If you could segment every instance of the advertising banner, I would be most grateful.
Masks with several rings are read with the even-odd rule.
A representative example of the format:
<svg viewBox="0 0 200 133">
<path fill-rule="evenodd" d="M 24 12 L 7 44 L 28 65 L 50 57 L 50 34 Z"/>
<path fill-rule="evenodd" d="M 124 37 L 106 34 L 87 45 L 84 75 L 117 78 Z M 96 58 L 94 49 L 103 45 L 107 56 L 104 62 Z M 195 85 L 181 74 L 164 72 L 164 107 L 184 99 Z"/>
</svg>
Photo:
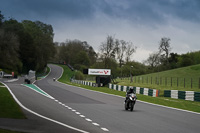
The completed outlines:
<svg viewBox="0 0 200 133">
<path fill-rule="evenodd" d="M 88 69 L 88 75 L 107 75 L 107 76 L 111 75 L 111 70 L 109 69 Z"/>
</svg>

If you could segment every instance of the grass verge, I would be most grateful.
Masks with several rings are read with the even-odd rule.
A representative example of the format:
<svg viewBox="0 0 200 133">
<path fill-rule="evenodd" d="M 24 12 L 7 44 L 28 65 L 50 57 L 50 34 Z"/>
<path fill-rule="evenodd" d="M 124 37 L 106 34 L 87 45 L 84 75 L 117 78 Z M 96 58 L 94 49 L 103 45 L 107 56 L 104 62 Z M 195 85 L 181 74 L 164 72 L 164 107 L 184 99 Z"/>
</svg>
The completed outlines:
<svg viewBox="0 0 200 133">
<path fill-rule="evenodd" d="M 20 119 L 24 119 L 26 118 L 22 111 L 20 107 L 15 101 L 9 92 L 6 87 L 0 87 L 0 118 L 9 118 Z"/>
<path fill-rule="evenodd" d="M 24 133 L 22 132 L 12 131 L 8 130 L 0 129 L 0 133 Z"/>
<path fill-rule="evenodd" d="M 38 80 L 42 79 L 46 77 L 50 71 L 50 69 L 47 65 L 46 69 L 47 70 L 36 74 L 37 78 L 37 80 Z"/>
<path fill-rule="evenodd" d="M 177 109 L 182 109 L 195 112 L 199 112 L 200 114 L 200 102 L 191 101 L 187 101 L 179 99 L 175 99 L 163 97 L 152 97 L 139 94 L 137 94 L 138 100 L 139 100 L 151 103 L 162 105 L 170 107 L 179 108 Z M 70 78 L 74 73 L 74 72 L 70 70 L 67 66 L 63 65 L 58 65 L 62 67 L 64 71 L 62 77 L 57 81 L 71 85 L 76 86 L 87 89 L 97 91 L 120 96 L 125 97 L 125 92 L 118 91 L 110 89 L 106 87 L 94 87 L 88 86 L 72 83 L 70 82 Z"/>
</svg>

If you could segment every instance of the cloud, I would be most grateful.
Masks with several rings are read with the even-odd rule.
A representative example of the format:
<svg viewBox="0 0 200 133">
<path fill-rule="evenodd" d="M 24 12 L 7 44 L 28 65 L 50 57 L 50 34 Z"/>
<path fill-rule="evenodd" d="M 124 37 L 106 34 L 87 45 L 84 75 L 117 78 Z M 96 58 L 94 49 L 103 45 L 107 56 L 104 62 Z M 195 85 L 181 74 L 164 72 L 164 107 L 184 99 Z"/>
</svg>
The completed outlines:
<svg viewBox="0 0 200 133">
<path fill-rule="evenodd" d="M 5 16 L 6 17 L 14 17 L 19 21 L 28 19 L 33 21 L 38 20 L 53 26 L 55 34 L 54 41 L 64 41 L 67 39 L 77 39 L 88 42 L 97 51 L 101 42 L 105 41 L 107 35 L 115 35 L 116 38 L 125 40 L 126 41 L 130 41 L 139 48 L 134 54 L 133 59 L 143 61 L 152 52 L 157 51 L 159 42 L 162 37 L 167 37 L 171 38 L 172 52 L 183 53 L 200 49 L 199 41 L 200 29 L 200 0 L 57 0 L 0 0 L 0 9 Z"/>
</svg>

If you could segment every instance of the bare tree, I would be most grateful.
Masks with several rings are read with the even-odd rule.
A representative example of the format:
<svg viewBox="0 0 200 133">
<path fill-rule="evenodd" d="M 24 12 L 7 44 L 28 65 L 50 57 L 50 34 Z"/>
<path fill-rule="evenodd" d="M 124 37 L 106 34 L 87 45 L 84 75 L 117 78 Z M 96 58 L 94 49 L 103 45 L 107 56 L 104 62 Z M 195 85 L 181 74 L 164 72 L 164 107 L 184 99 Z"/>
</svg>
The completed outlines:
<svg viewBox="0 0 200 133">
<path fill-rule="evenodd" d="M 126 62 L 129 62 L 130 60 L 131 55 L 135 52 L 136 52 L 137 47 L 132 44 L 132 42 L 128 42 L 127 44 L 126 53 Z"/>
<path fill-rule="evenodd" d="M 153 68 L 157 67 L 160 63 L 160 52 L 155 52 L 151 54 L 150 54 L 147 60 L 146 59 L 146 63 L 150 65 L 152 69 Z"/>
<path fill-rule="evenodd" d="M 164 37 L 162 38 L 161 39 L 161 40 L 159 44 L 159 52 L 162 53 L 164 52 L 165 59 L 168 65 L 169 62 L 168 60 L 169 54 L 169 53 L 171 50 L 172 49 L 170 45 L 170 40 L 172 39 Z"/>
<path fill-rule="evenodd" d="M 116 44 L 116 48 L 117 58 L 119 61 L 120 66 L 121 68 L 122 64 L 124 62 L 123 58 L 124 60 L 124 56 L 126 52 L 128 42 L 124 41 L 125 40 L 120 40 L 116 39 L 115 44 Z"/>
<path fill-rule="evenodd" d="M 107 66 L 109 58 L 110 58 L 114 59 L 115 57 L 115 51 L 116 51 L 115 47 L 116 49 L 115 44 L 115 40 L 113 36 L 108 35 L 105 42 L 103 42 L 100 46 L 100 51 L 102 55 L 101 56 L 104 60 L 105 64 L 105 68 L 107 68 Z"/>
</svg>

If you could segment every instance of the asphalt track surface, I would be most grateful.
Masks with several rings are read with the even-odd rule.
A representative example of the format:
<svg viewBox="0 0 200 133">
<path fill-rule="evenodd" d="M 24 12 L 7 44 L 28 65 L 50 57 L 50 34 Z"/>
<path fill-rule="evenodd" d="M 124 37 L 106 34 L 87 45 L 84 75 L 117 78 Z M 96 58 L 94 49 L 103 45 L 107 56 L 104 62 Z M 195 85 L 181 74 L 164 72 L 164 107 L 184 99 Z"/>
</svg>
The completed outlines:
<svg viewBox="0 0 200 133">
<path fill-rule="evenodd" d="M 28 119 L 26 120 L 20 120 L 25 124 L 26 128 L 25 127 L 24 131 L 29 132 L 46 132 L 51 133 L 55 132 L 64 133 L 78 133 L 82 132 L 101 133 L 107 132 L 116 133 L 130 133 L 134 132 L 139 133 L 146 133 L 144 132 L 153 133 L 199 133 L 200 131 L 200 114 L 187 112 L 154 105 L 137 101 L 133 112 L 123 110 L 125 109 L 123 104 L 124 98 L 88 90 L 82 88 L 66 85 L 53 80 L 53 78 L 59 78 L 62 73 L 62 68 L 55 65 L 48 65 L 51 69 L 50 74 L 46 78 L 35 83 L 41 89 L 54 98 L 52 99 L 34 91 L 31 89 L 22 85 L 20 80 L 16 82 L 6 83 L 14 94 L 21 104 L 30 110 L 40 115 L 40 117 L 24 109 L 23 109 Z M 0 128 L 3 127 L 0 121 Z M 4 119 L 0 119 L 1 122 Z"/>
</svg>

